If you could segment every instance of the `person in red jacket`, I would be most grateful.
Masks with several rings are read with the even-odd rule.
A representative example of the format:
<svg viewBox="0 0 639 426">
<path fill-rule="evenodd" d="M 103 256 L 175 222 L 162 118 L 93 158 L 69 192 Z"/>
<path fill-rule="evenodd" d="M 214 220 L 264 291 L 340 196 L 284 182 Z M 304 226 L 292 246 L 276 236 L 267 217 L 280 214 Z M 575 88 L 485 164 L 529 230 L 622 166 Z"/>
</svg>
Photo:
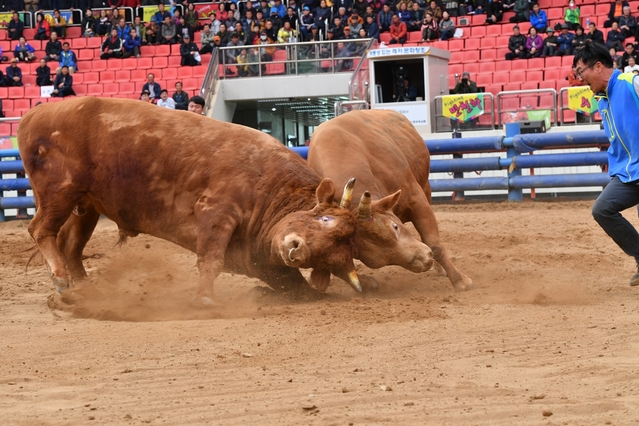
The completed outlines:
<svg viewBox="0 0 639 426">
<path fill-rule="evenodd" d="M 390 27 L 390 31 L 391 39 L 388 44 L 405 44 L 407 37 L 407 27 L 405 23 L 401 21 L 397 15 L 393 15 L 392 22 Z"/>
<path fill-rule="evenodd" d="M 120 8 L 120 7 L 124 8 L 127 7 L 136 8 L 140 6 L 142 1 L 138 0 L 118 0 L 114 7 L 116 7 Z M 113 2 L 113 0 L 110 1 Z"/>
</svg>

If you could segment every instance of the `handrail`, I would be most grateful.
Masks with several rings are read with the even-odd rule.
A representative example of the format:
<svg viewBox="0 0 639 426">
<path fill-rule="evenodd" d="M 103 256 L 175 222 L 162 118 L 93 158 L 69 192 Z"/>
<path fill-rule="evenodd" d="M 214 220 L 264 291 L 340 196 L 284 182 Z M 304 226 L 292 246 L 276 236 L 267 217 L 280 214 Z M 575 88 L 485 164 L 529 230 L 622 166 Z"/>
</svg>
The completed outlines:
<svg viewBox="0 0 639 426">
<path fill-rule="evenodd" d="M 212 98 L 215 93 L 216 88 L 219 77 L 219 55 L 214 51 L 210 62 L 206 73 L 200 90 L 200 94 L 205 100 L 205 108 L 204 115 L 208 116 L 208 113 L 211 107 Z"/>
<path fill-rule="evenodd" d="M 369 43 L 367 44 L 363 60 L 359 61 L 348 83 L 349 91 L 349 101 L 364 100 L 370 104 L 370 83 L 369 81 L 370 73 L 366 72 L 361 78 L 360 73 L 364 65 L 368 66 L 369 62 L 367 53 L 369 50 L 377 48 L 379 44 L 376 38 L 371 38 Z M 361 89 L 361 81 L 363 79 L 363 83 L 366 87 L 364 94 L 365 99 L 360 99 L 358 93 Z M 356 78 L 359 81 L 355 81 Z"/>
<path fill-rule="evenodd" d="M 555 89 L 546 88 L 548 89 L 535 89 L 527 90 L 507 91 L 503 91 L 498 93 L 496 98 L 497 102 L 498 126 L 499 128 L 502 124 L 501 119 L 502 110 L 500 101 L 503 96 L 516 95 L 536 94 L 551 93 L 553 96 L 553 125 L 557 126 L 557 93 Z M 517 112 L 522 111 L 530 111 L 524 108 L 519 108 L 514 110 L 512 110 Z"/>
<path fill-rule="evenodd" d="M 438 115 L 437 101 L 441 101 L 445 96 L 455 96 L 453 95 L 438 95 L 433 98 L 433 105 L 435 106 L 434 110 L 433 133 L 438 133 L 437 124 L 439 118 L 447 118 L 443 115 L 443 103 L 441 102 L 438 104 L 442 106 L 442 113 Z M 490 112 L 491 118 L 491 130 L 495 130 L 495 100 L 493 94 L 489 92 L 477 92 L 477 94 L 481 94 L 490 98 L 491 102 Z"/>
</svg>

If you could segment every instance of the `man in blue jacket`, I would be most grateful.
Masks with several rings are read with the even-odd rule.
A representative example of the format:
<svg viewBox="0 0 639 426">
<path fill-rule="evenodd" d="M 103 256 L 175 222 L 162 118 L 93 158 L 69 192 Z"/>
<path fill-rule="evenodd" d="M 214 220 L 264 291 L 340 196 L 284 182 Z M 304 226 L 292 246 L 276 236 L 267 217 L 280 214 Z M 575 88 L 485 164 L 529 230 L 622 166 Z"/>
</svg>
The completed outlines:
<svg viewBox="0 0 639 426">
<path fill-rule="evenodd" d="M 537 29 L 540 33 L 545 31 L 547 27 L 547 16 L 546 12 L 540 9 L 539 5 L 536 2 L 533 6 L 532 14 L 531 12 L 530 17 L 530 21 L 531 25 Z"/>
<path fill-rule="evenodd" d="M 18 66 L 18 59 L 13 58 L 9 67 L 6 68 L 6 86 L 23 86 L 22 79 L 22 74 L 21 70 Z"/>
<path fill-rule="evenodd" d="M 592 209 L 593 217 L 604 230 L 626 254 L 633 257 L 637 263 L 638 269 L 630 281 L 631 286 L 639 285 L 639 233 L 630 222 L 623 217 L 620 212 L 639 204 L 639 137 L 636 130 L 639 125 L 639 76 L 631 73 L 623 73 L 615 67 L 607 48 L 599 43 L 589 43 L 575 54 L 573 65 L 576 74 L 598 97 L 598 106 L 605 132 L 610 142 L 608 153 L 608 172 L 611 179 L 597 199 Z"/>
<path fill-rule="evenodd" d="M 554 56 L 573 55 L 572 41 L 574 40 L 574 35 L 568 31 L 568 25 L 565 23 L 561 25 L 561 32 L 557 38 L 557 49 Z"/>
</svg>

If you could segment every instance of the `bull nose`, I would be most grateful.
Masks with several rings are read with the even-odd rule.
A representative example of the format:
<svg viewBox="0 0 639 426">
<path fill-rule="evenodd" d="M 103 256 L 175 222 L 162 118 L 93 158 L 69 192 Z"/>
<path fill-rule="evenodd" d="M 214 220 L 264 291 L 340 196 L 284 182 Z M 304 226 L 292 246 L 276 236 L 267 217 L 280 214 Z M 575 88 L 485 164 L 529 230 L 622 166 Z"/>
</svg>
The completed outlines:
<svg viewBox="0 0 639 426">
<path fill-rule="evenodd" d="M 308 260 L 309 254 L 309 250 L 304 240 L 296 234 L 289 234 L 284 239 L 280 253 L 282 259 L 287 266 L 296 267 Z"/>
<path fill-rule="evenodd" d="M 429 271 L 433 269 L 435 264 L 433 255 L 432 251 L 430 249 L 420 252 L 416 253 L 415 256 L 411 262 L 409 269 L 413 272 L 424 272 Z"/>
</svg>

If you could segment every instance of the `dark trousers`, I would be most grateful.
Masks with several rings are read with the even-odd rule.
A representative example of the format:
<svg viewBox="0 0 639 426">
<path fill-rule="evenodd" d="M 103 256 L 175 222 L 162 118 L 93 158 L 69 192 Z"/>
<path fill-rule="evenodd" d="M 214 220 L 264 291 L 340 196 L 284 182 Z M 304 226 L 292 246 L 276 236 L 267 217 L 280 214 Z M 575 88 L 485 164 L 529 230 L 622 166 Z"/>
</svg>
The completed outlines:
<svg viewBox="0 0 639 426">
<path fill-rule="evenodd" d="M 388 44 L 398 44 L 398 43 L 403 45 L 406 42 L 407 38 L 408 37 L 403 37 L 398 40 L 400 41 L 398 41 L 395 39 L 391 39 Z"/>
<path fill-rule="evenodd" d="M 513 60 L 517 58 L 521 59 L 525 59 L 527 56 L 527 52 L 524 50 L 522 50 L 518 53 L 512 52 L 512 51 L 506 54 L 505 57 L 506 60 Z"/>
<path fill-rule="evenodd" d="M 639 204 L 639 185 L 631 183 L 622 183 L 618 177 L 614 177 L 604 189 L 595 202 L 592 208 L 592 215 L 597 222 L 603 229 L 624 252 L 635 259 L 639 264 L 639 234 L 632 224 L 621 215 L 621 211 Z"/>
<path fill-rule="evenodd" d="M 136 46 L 135 46 L 133 50 L 134 51 L 124 51 L 123 56 L 123 58 L 128 58 L 135 55 L 137 57 L 139 54 L 140 56 L 140 48 Z"/>
<path fill-rule="evenodd" d="M 202 46 L 202 48 L 200 50 L 200 54 L 208 54 L 212 52 L 213 48 L 214 47 L 209 44 Z"/>
<path fill-rule="evenodd" d="M 103 52 L 100 56 L 101 59 L 118 58 L 122 58 L 122 52 L 120 51 L 116 52 L 108 53 L 107 52 Z"/>
</svg>

